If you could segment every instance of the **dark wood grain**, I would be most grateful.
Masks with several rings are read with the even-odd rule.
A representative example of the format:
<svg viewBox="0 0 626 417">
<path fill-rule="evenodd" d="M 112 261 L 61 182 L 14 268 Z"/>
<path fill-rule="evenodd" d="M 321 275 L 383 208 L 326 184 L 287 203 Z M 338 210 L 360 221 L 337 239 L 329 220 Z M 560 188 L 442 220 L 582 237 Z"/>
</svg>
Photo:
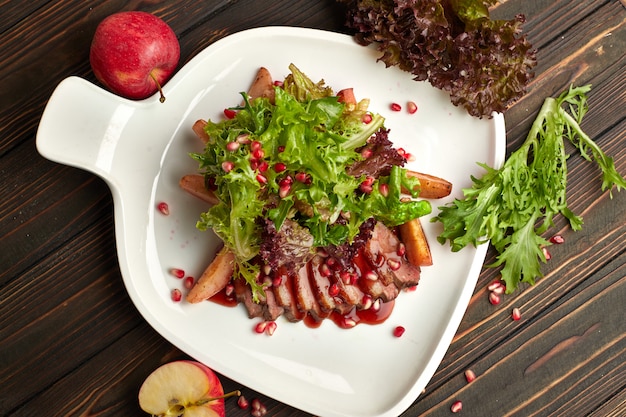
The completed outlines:
<svg viewBox="0 0 626 417">
<path fill-rule="evenodd" d="M 83 171 L 49 162 L 37 154 L 34 141 L 39 118 L 53 89 L 65 77 L 76 74 L 95 83 L 88 61 L 88 50 L 95 27 L 107 15 L 122 10 L 145 10 L 164 18 L 176 32 L 181 44 L 181 66 L 212 42 L 232 33 L 254 27 L 281 25 L 310 27 L 346 33 L 342 7 L 332 0 L 259 2 L 254 0 L 181 1 L 44 1 L 20 2 L 3 0 L 0 8 L 0 191 L 0 416 L 140 416 L 136 393 L 143 379 L 159 365 L 186 356 L 156 333 L 137 312 L 125 290 L 117 262 L 111 193 L 103 180 Z M 487 286 L 500 277 L 496 269 L 484 268 L 458 332 L 432 380 L 403 416 L 447 416 L 452 402 L 461 399 L 465 416 L 562 416 L 617 417 L 626 415 L 626 321 L 623 313 L 626 300 L 626 192 L 601 192 L 599 170 L 569 147 L 568 205 L 585 220 L 582 231 L 572 232 L 564 219 L 558 217 L 549 234 L 563 234 L 566 243 L 549 247 L 553 258 L 541 268 L 545 276 L 533 286 L 525 285 L 493 307 L 487 300 Z M 592 84 L 590 108 L 582 127 L 614 160 L 619 173 L 626 174 L 626 10 L 623 0 L 505 0 L 492 7 L 493 17 L 508 19 L 521 12 L 528 18 L 524 28 L 538 52 L 538 65 L 527 95 L 505 112 L 508 153 L 521 144 L 544 98 L 561 92 L 570 85 Z M 261 398 L 272 416 L 305 416 L 309 415 L 222 377 L 225 390 L 241 389 L 247 398 Z M 227 401 L 228 416 L 250 416 L 249 410 L 240 410 L 233 401 Z M 462 373 L 471 368 L 479 378 L 468 385 Z M 520 321 L 510 319 L 514 306 L 522 310 Z M 485 263 L 493 262 L 496 254 L 490 249 Z"/>
</svg>

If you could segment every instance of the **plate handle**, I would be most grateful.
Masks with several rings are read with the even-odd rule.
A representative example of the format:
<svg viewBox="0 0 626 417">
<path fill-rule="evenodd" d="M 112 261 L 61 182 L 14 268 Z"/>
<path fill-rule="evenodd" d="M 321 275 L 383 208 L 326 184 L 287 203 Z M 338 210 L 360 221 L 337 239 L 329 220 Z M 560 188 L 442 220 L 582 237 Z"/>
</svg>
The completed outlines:
<svg viewBox="0 0 626 417">
<path fill-rule="evenodd" d="M 50 160 L 90 171 L 106 179 L 110 176 L 117 146 L 126 125 L 137 108 L 135 103 L 112 94 L 79 77 L 73 76 L 65 79 L 57 86 L 46 106 L 38 128 L 36 140 L 37 150 L 41 155 Z"/>
</svg>

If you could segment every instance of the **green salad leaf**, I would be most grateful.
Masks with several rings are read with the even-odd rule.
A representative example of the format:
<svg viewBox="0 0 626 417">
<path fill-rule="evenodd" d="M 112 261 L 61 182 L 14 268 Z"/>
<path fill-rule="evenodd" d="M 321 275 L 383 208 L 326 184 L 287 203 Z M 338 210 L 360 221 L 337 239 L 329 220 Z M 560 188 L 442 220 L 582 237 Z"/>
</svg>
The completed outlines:
<svg viewBox="0 0 626 417">
<path fill-rule="evenodd" d="M 590 85 L 568 89 L 557 98 L 546 98 L 522 146 L 511 154 L 500 169 L 494 169 L 484 164 L 480 164 L 487 172 L 480 178 L 472 177 L 473 187 L 463 190 L 464 197 L 440 208 L 439 214 L 432 220 L 442 223 L 444 228 L 438 239 L 441 243 L 450 242 L 452 251 L 458 251 L 468 245 L 475 246 L 490 241 L 499 254 L 496 261 L 488 267 L 501 267 L 502 280 L 506 283 L 506 293 L 513 292 L 521 281 L 534 285 L 535 279 L 542 276 L 540 262 L 547 261 L 541 248 L 551 244 L 542 235 L 553 223 L 554 216 L 560 214 L 567 218 L 573 231 L 582 228 L 582 218 L 569 210 L 566 199 L 567 171 L 564 137 L 574 144 L 584 158 L 595 161 L 603 173 L 602 191 L 626 188 L 626 180 L 616 171 L 612 158 L 608 157 L 592 139 L 581 130 L 580 123 L 588 108 L 586 95 L 590 90 Z"/>
<path fill-rule="evenodd" d="M 367 99 L 348 107 L 322 81 L 315 83 L 291 64 L 291 73 L 280 87 L 276 85 L 274 100 L 259 98 L 252 100 L 243 92 L 243 105 L 236 107 L 234 118 L 208 122 L 205 128 L 209 140 L 203 152 L 190 155 L 197 161 L 208 183 L 212 184 L 219 202 L 200 216 L 197 226 L 200 230 L 212 229 L 236 255 L 237 270 L 253 288 L 260 288 L 255 281 L 258 267 L 254 259 L 259 253 L 264 223 L 268 219 L 278 231 L 286 220 L 294 221 L 311 235 L 314 248 L 349 243 L 357 236 L 363 223 L 373 217 L 391 227 L 431 212 L 431 205 L 426 201 L 417 200 L 418 192 L 414 192 L 411 199 L 400 199 L 401 189 L 419 190 L 419 180 L 407 177 L 405 168 L 393 166 L 388 174 L 370 178 L 365 175 L 351 175 L 346 168 L 364 159 L 358 148 L 365 146 L 374 134 L 388 134 L 383 128 L 384 118 L 378 114 L 369 114 L 370 123 L 364 123 L 362 117 L 367 111 Z M 371 192 L 362 192 L 361 183 L 371 181 Z"/>
</svg>

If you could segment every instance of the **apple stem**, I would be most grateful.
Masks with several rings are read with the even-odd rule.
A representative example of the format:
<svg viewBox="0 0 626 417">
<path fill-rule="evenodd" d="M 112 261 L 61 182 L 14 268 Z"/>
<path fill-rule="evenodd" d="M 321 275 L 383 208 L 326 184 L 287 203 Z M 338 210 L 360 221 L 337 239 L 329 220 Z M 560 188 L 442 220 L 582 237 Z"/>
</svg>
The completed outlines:
<svg viewBox="0 0 626 417">
<path fill-rule="evenodd" d="M 221 396 L 205 399 L 200 402 L 199 401 L 199 405 L 205 404 L 209 402 L 221 399 L 223 399 L 235 396 L 241 396 L 241 392 L 238 390 L 236 390 L 225 394 Z"/>
<path fill-rule="evenodd" d="M 160 98 L 159 100 L 162 104 L 165 100 L 165 97 L 161 86 L 160 84 L 154 75 L 152 71 L 149 74 L 151 78 L 152 78 L 156 85 L 160 94 Z"/>
</svg>

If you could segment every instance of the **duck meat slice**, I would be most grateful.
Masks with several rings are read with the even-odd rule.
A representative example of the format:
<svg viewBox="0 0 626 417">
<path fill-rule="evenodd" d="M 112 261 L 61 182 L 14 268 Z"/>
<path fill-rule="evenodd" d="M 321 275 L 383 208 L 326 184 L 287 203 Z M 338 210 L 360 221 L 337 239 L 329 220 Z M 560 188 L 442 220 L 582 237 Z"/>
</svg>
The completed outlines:
<svg viewBox="0 0 626 417">
<path fill-rule="evenodd" d="M 277 304 L 283 308 L 283 314 L 287 320 L 294 322 L 301 321 L 305 315 L 299 311 L 297 306 L 292 287 L 293 281 L 287 274 L 286 268 L 280 267 L 277 273 L 278 280 L 273 280 L 274 284 L 272 288 L 273 293 L 276 300 Z"/>
<path fill-rule="evenodd" d="M 252 291 L 250 287 L 243 278 L 237 278 L 233 280 L 234 289 L 237 301 L 238 301 L 244 305 L 248 313 L 249 318 L 263 317 L 264 313 L 264 306 L 260 303 L 256 303 L 253 298 Z"/>
<path fill-rule="evenodd" d="M 297 273 L 290 276 L 293 281 L 293 286 L 295 297 L 296 305 L 300 312 L 310 315 L 314 320 L 319 321 L 328 316 L 328 314 L 322 310 L 315 296 L 310 283 L 309 274 L 309 262 L 306 265 L 299 269 Z"/>
<path fill-rule="evenodd" d="M 309 263 L 309 271 L 310 285 L 320 307 L 326 313 L 334 310 L 336 303 L 334 297 L 330 293 L 330 289 L 333 284 L 331 278 L 330 271 L 328 268 L 324 269 L 322 267 L 324 264 L 324 259 L 316 254 Z M 321 272 L 324 270 L 330 273 Z"/>
</svg>

